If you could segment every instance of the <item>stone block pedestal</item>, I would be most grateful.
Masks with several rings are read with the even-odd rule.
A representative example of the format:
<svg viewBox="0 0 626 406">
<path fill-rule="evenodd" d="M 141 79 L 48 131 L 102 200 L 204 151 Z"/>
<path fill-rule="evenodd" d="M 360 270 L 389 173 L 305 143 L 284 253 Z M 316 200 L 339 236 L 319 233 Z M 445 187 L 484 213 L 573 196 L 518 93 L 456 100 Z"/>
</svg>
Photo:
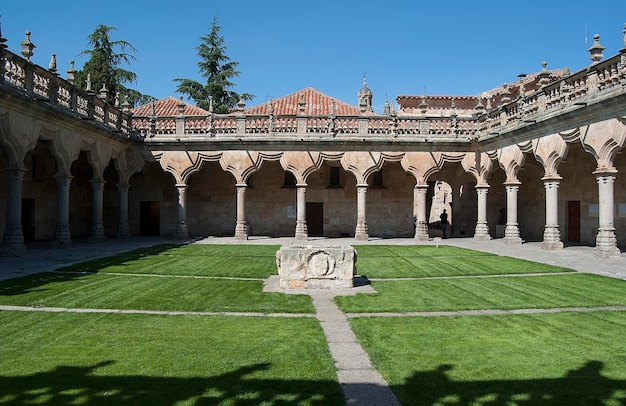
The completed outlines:
<svg viewBox="0 0 626 406">
<path fill-rule="evenodd" d="M 276 257 L 281 289 L 339 289 L 352 288 L 354 284 L 356 253 L 353 247 L 346 245 L 323 246 L 307 245 L 296 243 L 292 245 L 284 245 L 277 251 Z"/>
</svg>

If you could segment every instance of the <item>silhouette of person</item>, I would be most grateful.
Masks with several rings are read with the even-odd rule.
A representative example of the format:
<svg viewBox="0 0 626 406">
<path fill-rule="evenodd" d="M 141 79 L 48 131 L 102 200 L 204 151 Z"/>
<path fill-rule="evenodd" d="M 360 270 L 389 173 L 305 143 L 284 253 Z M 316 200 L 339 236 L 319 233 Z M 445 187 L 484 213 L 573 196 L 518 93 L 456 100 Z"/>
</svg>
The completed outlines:
<svg viewBox="0 0 626 406">
<path fill-rule="evenodd" d="M 446 211 L 446 209 L 444 209 L 440 216 L 440 221 L 442 232 L 442 238 L 447 238 L 448 215 Z"/>
</svg>

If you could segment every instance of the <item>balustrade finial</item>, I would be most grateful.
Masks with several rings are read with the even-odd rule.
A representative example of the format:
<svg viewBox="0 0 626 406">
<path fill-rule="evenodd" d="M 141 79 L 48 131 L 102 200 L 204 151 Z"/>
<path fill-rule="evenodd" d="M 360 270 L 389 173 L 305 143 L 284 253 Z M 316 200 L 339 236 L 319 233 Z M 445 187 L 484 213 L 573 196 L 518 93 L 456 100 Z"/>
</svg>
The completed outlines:
<svg viewBox="0 0 626 406">
<path fill-rule="evenodd" d="M 20 42 L 21 48 L 22 46 L 21 53 L 27 61 L 31 62 L 30 57 L 33 56 L 33 49 L 37 47 L 31 42 L 30 37 L 31 33 L 28 29 L 25 32 L 25 39 Z"/>
<path fill-rule="evenodd" d="M 624 47 L 626 50 L 626 24 L 625 22 L 623 31 L 624 37 Z M 1 34 L 0 32 L 0 36 L 1 38 Z"/>
<path fill-rule="evenodd" d="M 59 75 L 57 73 L 57 67 L 56 54 L 53 53 L 50 60 L 48 70 L 55 75 Z"/>
<path fill-rule="evenodd" d="M 105 83 L 103 83 L 102 87 L 99 92 L 99 98 L 104 101 L 106 101 L 108 97 L 108 90 Z"/>
<path fill-rule="evenodd" d="M 67 81 L 73 84 L 75 80 L 76 71 L 74 67 L 74 60 L 70 60 L 70 68 L 66 71 L 67 75 Z"/>
<path fill-rule="evenodd" d="M 7 39 L 2 36 L 1 23 L 1 18 L 0 20 L 0 52 L 2 49 L 6 49 L 8 47 L 5 43 L 7 42 Z M 0 16 L 1 17 L 1 14 Z"/>
<path fill-rule="evenodd" d="M 88 92 L 92 92 L 92 88 L 91 79 L 90 73 L 87 74 L 86 85 L 86 89 L 84 89 Z"/>
<path fill-rule="evenodd" d="M 603 57 L 603 53 L 602 53 L 605 49 L 606 48 L 599 43 L 600 35 L 595 33 L 594 38 L 594 42 L 592 46 L 587 51 L 591 53 L 590 58 L 592 61 L 592 65 L 594 65 L 598 63 Z"/>
</svg>

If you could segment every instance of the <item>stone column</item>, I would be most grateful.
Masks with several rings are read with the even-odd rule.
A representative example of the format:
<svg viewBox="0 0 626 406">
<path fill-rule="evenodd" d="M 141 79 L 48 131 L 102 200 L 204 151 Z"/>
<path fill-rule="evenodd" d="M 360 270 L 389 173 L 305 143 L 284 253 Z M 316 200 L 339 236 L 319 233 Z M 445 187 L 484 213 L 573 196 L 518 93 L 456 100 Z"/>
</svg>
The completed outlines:
<svg viewBox="0 0 626 406">
<path fill-rule="evenodd" d="M 131 237 L 130 230 L 128 219 L 128 199 L 129 185 L 125 184 L 118 184 L 118 202 L 119 218 L 118 225 L 117 238 L 122 239 L 127 239 Z"/>
<path fill-rule="evenodd" d="M 93 202 L 92 211 L 92 231 L 88 241 L 93 242 L 100 242 L 106 239 L 104 231 L 103 218 L 103 202 L 104 182 L 97 181 L 92 181 L 92 198 Z"/>
<path fill-rule="evenodd" d="M 366 218 L 366 194 L 368 186 L 367 184 L 357 184 L 357 222 L 355 232 L 355 240 L 360 241 L 367 241 L 369 238 L 367 225 Z"/>
<path fill-rule="evenodd" d="M 487 221 L 487 195 L 489 188 L 488 184 L 484 186 L 476 186 L 477 196 L 477 222 L 474 235 L 474 240 L 479 241 L 489 241 L 491 238 L 489 232 Z"/>
<path fill-rule="evenodd" d="M 414 189 L 414 198 L 416 210 L 415 216 L 416 218 L 415 230 L 415 234 L 414 239 L 418 241 L 429 241 L 428 226 L 426 211 L 426 198 L 428 189 L 428 185 L 416 185 Z"/>
<path fill-rule="evenodd" d="M 544 184 L 546 192 L 546 221 L 543 238 L 542 247 L 543 250 L 556 250 L 563 249 L 563 244 L 560 239 L 560 233 L 558 221 L 558 195 L 559 179 L 552 179 L 544 179 Z"/>
<path fill-rule="evenodd" d="M 26 253 L 26 247 L 24 244 L 24 238 L 22 224 L 22 212 L 23 178 L 25 171 L 21 169 L 7 169 L 6 174 L 8 186 L 7 207 L 7 219 L 3 244 L 0 250 L 0 254 L 4 256 L 18 256 Z"/>
<path fill-rule="evenodd" d="M 308 229 L 306 221 L 306 185 L 297 185 L 297 217 L 295 235 L 295 240 L 308 240 Z"/>
<path fill-rule="evenodd" d="M 71 176 L 62 175 L 56 176 L 57 184 L 57 222 L 55 235 L 55 239 L 53 242 L 53 246 L 59 248 L 68 248 L 72 245 L 69 218 L 69 201 L 70 189 L 72 178 Z"/>
<path fill-rule="evenodd" d="M 510 183 L 506 184 L 505 183 L 507 200 L 507 215 L 505 233 L 503 241 L 504 245 L 522 245 L 522 240 L 519 234 L 517 207 L 518 198 L 517 198 L 519 187 L 519 183 Z"/>
<path fill-rule="evenodd" d="M 614 188 L 615 174 L 611 173 L 597 173 L 597 181 L 599 190 L 599 225 L 594 256 L 605 258 L 620 258 L 620 251 L 617 247 L 617 241 L 615 233 L 614 220 Z"/>
<path fill-rule="evenodd" d="M 186 195 L 187 185 L 184 183 L 175 185 L 178 191 L 178 204 L 177 219 L 176 238 L 183 240 L 188 240 L 189 236 L 188 229 L 186 223 Z"/>
<path fill-rule="evenodd" d="M 248 228 L 246 219 L 245 202 L 245 193 L 247 189 L 247 183 L 237 183 L 236 186 L 237 193 L 236 197 L 237 201 L 237 215 L 235 231 L 235 238 L 239 240 L 247 240 L 248 236 Z"/>
</svg>

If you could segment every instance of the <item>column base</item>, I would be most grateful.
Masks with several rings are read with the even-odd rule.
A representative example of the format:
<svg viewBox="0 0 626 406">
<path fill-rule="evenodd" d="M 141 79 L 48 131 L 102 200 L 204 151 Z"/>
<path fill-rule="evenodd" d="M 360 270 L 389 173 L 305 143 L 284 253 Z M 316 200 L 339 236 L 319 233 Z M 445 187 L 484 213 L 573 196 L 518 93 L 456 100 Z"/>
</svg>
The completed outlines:
<svg viewBox="0 0 626 406">
<path fill-rule="evenodd" d="M 541 248 L 543 250 L 563 250 L 563 244 L 560 240 L 560 233 L 558 225 L 556 226 L 546 226 L 544 231 L 543 240 Z"/>
<path fill-rule="evenodd" d="M 128 224 L 119 224 L 118 226 L 118 230 L 116 236 L 119 239 L 129 239 L 131 236 L 130 229 Z"/>
<path fill-rule="evenodd" d="M 474 236 L 474 240 L 477 241 L 489 241 L 491 240 L 491 236 L 489 235 L 489 231 L 488 227 L 486 223 L 478 223 L 476 226 Z"/>
<path fill-rule="evenodd" d="M 355 231 L 355 240 L 360 241 L 367 241 L 369 238 L 367 225 L 365 221 L 361 221 L 363 222 L 357 222 L 356 228 Z"/>
<path fill-rule="evenodd" d="M 102 224 L 98 224 L 93 226 L 91 235 L 88 239 L 88 241 L 94 243 L 101 242 L 106 240 L 106 238 L 103 225 Z"/>
<path fill-rule="evenodd" d="M 614 233 L 614 228 L 609 230 L 599 230 L 596 239 L 596 246 L 594 252 L 594 257 L 607 258 L 621 258 L 621 253 L 617 245 L 617 241 L 616 237 Z"/>
<path fill-rule="evenodd" d="M 519 235 L 519 229 L 516 223 L 515 225 L 507 225 L 505 229 L 505 233 L 504 237 L 503 242 L 506 245 L 520 245 L 522 244 L 522 240 Z"/>
<path fill-rule="evenodd" d="M 237 221 L 236 227 L 235 230 L 235 239 L 240 240 L 247 240 L 248 238 L 247 222 L 245 221 Z"/>
<path fill-rule="evenodd" d="M 308 240 L 308 228 L 306 222 L 307 221 L 297 221 L 296 224 L 295 234 L 294 238 L 297 240 Z"/>
<path fill-rule="evenodd" d="M 186 224 L 182 223 L 177 225 L 177 229 L 176 231 L 175 238 L 181 240 L 189 240 L 189 235 L 188 230 Z"/>
<path fill-rule="evenodd" d="M 23 233 L 21 224 L 19 225 L 7 225 L 5 230 L 4 237 L 4 242 L 0 248 L 0 256 L 20 256 L 26 253 L 27 249 L 24 243 Z"/>
<path fill-rule="evenodd" d="M 417 241 L 429 241 L 428 226 L 426 222 L 418 222 L 416 226 L 415 234 L 414 239 Z"/>
<path fill-rule="evenodd" d="M 55 234 L 55 238 L 52 243 L 52 247 L 57 248 L 70 248 L 72 245 L 70 229 L 69 225 L 57 225 Z"/>
</svg>

